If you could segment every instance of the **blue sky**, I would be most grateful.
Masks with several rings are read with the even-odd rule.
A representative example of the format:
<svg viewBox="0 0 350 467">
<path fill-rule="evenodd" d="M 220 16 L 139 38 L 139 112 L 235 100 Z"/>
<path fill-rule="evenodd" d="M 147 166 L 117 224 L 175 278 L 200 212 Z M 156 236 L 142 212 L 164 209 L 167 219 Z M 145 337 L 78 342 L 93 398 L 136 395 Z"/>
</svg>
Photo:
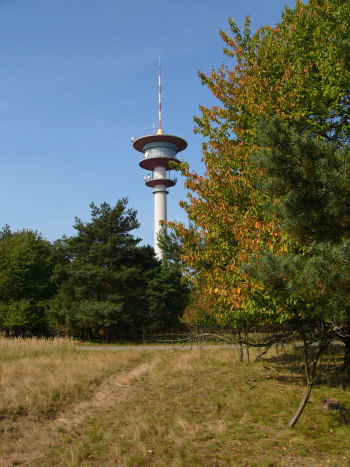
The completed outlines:
<svg viewBox="0 0 350 467">
<path fill-rule="evenodd" d="M 198 105 L 212 105 L 213 98 L 197 77 L 197 69 L 206 72 L 221 65 L 225 58 L 222 52 L 223 44 L 218 33 L 220 29 L 228 30 L 227 18 L 231 17 L 241 26 L 247 14 L 251 16 L 253 29 L 278 22 L 284 5 L 294 6 L 294 0 L 162 0 L 147 1 L 90 0 L 0 0 L 0 173 L 0 227 L 8 223 L 13 230 L 25 228 L 37 230 L 50 241 L 75 232 L 72 226 L 75 216 L 89 221 L 89 203 L 106 201 L 112 205 L 121 197 L 129 197 L 129 206 L 137 210 L 141 227 L 136 233 L 146 244 L 153 242 L 153 191 L 144 185 L 143 177 L 145 173 L 138 165 L 141 156 L 132 147 L 130 138 L 152 133 L 153 122 L 157 121 L 157 68 L 159 55 L 162 63 L 162 103 L 164 132 L 185 137 L 189 147 L 180 155 L 196 170 L 201 171 L 201 137 L 193 134 L 193 115 L 198 113 Z M 168 196 L 168 219 L 184 221 L 187 217 L 177 203 L 186 196 L 181 178 Z"/>
</svg>

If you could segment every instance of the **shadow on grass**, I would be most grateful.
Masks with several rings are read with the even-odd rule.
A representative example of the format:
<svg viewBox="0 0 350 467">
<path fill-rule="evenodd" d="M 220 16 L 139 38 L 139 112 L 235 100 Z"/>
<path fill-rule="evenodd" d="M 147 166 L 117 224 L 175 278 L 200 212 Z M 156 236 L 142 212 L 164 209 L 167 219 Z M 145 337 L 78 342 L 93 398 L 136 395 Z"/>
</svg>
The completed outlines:
<svg viewBox="0 0 350 467">
<path fill-rule="evenodd" d="M 339 410 L 333 410 L 325 411 L 325 414 L 330 417 L 334 420 L 340 425 L 350 425 L 350 410 L 349 408 L 342 405 L 341 404 Z"/>
<path fill-rule="evenodd" d="M 305 383 L 304 364 L 302 356 L 302 349 L 297 346 L 293 348 L 285 349 L 285 352 L 281 351 L 276 354 L 263 357 L 263 365 L 265 369 L 269 369 L 269 374 L 272 374 L 277 384 L 286 385 L 292 384 L 301 388 L 305 388 Z M 343 371 L 342 367 L 344 351 L 344 346 L 336 344 L 330 347 L 323 357 L 317 372 L 318 378 L 313 387 L 324 387 L 340 389 L 345 389 L 350 386 L 350 370 Z M 329 416 L 337 420 L 340 425 L 350 425 L 350 409 L 341 405 L 339 411 L 329 413 Z M 317 351 L 317 347 L 309 349 L 311 357 Z"/>
<path fill-rule="evenodd" d="M 326 365 L 321 365 L 318 374 L 320 375 L 317 381 L 314 385 L 316 387 L 322 385 L 332 388 L 341 388 L 344 390 L 350 386 L 350 372 L 342 370 L 340 366 L 336 368 L 330 368 Z M 291 367 L 287 368 L 282 365 L 273 365 L 274 371 L 273 379 L 282 384 L 294 384 L 300 386 L 304 386 L 305 384 L 304 367 L 300 366 L 292 368 Z M 287 369 L 291 373 L 287 374 Z"/>
<path fill-rule="evenodd" d="M 336 415 L 340 424 L 345 425 L 350 425 L 350 409 L 346 407 L 342 406 L 340 406 L 340 408 L 337 414 Z"/>
<path fill-rule="evenodd" d="M 288 364 L 288 363 L 293 364 L 293 363 L 298 364 L 303 360 L 302 354 L 303 350 L 301 346 L 296 346 L 291 349 L 290 346 L 288 351 L 282 348 L 277 354 L 263 357 L 263 360 L 266 362 L 273 363 Z M 323 360 L 334 360 L 342 361 L 344 353 L 344 347 L 340 344 L 334 344 L 329 347 L 327 351 L 324 355 Z M 310 347 L 309 350 L 311 356 L 317 352 L 317 347 Z"/>
<path fill-rule="evenodd" d="M 287 350 L 271 356 L 263 358 L 264 366 L 269 365 L 276 373 L 276 379 L 290 383 L 299 383 L 304 377 L 304 363 L 301 347 L 296 346 L 292 349 Z M 319 378 L 318 383 L 326 384 L 332 387 L 340 387 L 344 388 L 350 385 L 350 371 L 342 371 L 344 348 L 341 344 L 333 344 L 324 355 L 318 370 Z M 317 352 L 317 347 L 308 349 L 311 360 Z"/>
<path fill-rule="evenodd" d="M 321 365 L 318 372 L 320 376 L 314 386 L 324 385 L 333 388 L 340 388 L 345 389 L 350 386 L 350 373 L 347 371 L 342 371 L 341 366 L 336 368 L 325 365 Z M 282 365 L 273 365 L 275 374 L 273 376 L 275 380 L 281 383 L 290 384 L 305 385 L 304 367 L 300 366 L 291 368 L 292 367 L 287 368 Z M 291 373 L 287 374 L 287 369 Z"/>
</svg>

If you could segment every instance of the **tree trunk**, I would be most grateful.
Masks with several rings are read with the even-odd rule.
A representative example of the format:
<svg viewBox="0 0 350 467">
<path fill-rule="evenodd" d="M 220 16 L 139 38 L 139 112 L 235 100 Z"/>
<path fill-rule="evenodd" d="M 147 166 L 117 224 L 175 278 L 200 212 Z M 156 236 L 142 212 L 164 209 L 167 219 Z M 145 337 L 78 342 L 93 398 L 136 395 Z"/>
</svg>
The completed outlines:
<svg viewBox="0 0 350 467">
<path fill-rule="evenodd" d="M 298 408 L 288 425 L 290 428 L 294 426 L 298 420 L 304 409 L 307 403 L 310 396 L 313 384 L 309 384 L 307 387 L 302 400 Z"/>
<path fill-rule="evenodd" d="M 246 354 L 248 363 L 250 364 L 250 354 L 249 347 L 248 345 L 244 346 L 246 347 Z M 248 334 L 246 331 L 245 336 L 245 338 L 248 343 L 249 340 Z"/>
<path fill-rule="evenodd" d="M 239 361 L 242 362 L 243 362 L 243 345 L 241 341 L 241 332 L 239 328 L 238 331 L 239 347 Z"/>
<path fill-rule="evenodd" d="M 310 343 L 307 342 L 306 336 L 302 327 L 300 327 L 299 332 L 302 339 L 303 345 L 304 362 L 305 368 L 304 367 L 306 381 L 307 383 L 305 392 L 301 402 L 297 410 L 287 426 L 291 428 L 294 426 L 298 420 L 304 409 L 307 403 L 310 396 L 313 385 L 316 380 L 315 376 L 317 369 L 317 365 L 327 347 L 327 342 L 321 339 L 319 342 L 319 346 L 316 354 L 313 358 L 311 362 L 309 362 L 310 355 L 309 354 L 309 349 Z M 320 337 L 324 337 L 324 335 Z"/>
</svg>

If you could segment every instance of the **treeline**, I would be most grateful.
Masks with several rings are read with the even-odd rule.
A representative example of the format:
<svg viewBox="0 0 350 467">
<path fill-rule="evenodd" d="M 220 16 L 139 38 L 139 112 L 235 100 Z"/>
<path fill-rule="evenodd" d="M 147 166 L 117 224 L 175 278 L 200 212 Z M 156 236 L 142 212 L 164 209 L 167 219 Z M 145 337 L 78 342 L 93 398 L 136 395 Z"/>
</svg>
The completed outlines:
<svg viewBox="0 0 350 467">
<path fill-rule="evenodd" d="M 76 235 L 63 238 L 51 243 L 36 232 L 28 230 L 12 232 L 7 224 L 0 232 L 0 329 L 6 335 L 18 336 L 29 335 L 45 336 L 59 334 L 68 334 L 83 338 L 98 338 L 106 340 L 125 338 L 137 339 L 145 333 L 169 330 L 177 327 L 187 301 L 188 289 L 182 283 L 178 263 L 170 258 L 162 262 L 158 261 L 152 247 L 139 245 L 140 239 L 133 236 L 131 232 L 139 226 L 135 210 L 127 208 L 127 199 L 120 199 L 113 208 L 105 202 L 100 205 L 91 204 L 91 220 L 85 223 L 76 217 L 74 227 Z"/>
</svg>

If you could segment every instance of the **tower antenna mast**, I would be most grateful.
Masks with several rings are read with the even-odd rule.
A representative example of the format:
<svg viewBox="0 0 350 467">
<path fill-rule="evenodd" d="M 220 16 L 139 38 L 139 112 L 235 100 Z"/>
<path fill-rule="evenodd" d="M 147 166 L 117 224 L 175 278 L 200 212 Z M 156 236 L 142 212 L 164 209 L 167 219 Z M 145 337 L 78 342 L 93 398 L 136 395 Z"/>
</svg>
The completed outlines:
<svg viewBox="0 0 350 467">
<path fill-rule="evenodd" d="M 163 134 L 162 128 L 161 109 L 161 75 L 160 58 L 159 60 L 158 75 L 159 87 L 158 91 L 159 107 L 159 122 L 157 134 L 148 135 L 132 140 L 134 149 L 143 154 L 143 158 L 139 163 L 140 167 L 152 173 L 144 177 L 145 183 L 147 187 L 153 188 L 154 202 L 154 247 L 156 255 L 159 259 L 163 259 L 163 252 L 158 242 L 160 233 L 166 229 L 167 213 L 167 202 L 168 188 L 175 186 L 177 182 L 176 178 L 170 178 L 170 162 L 179 164 L 180 162 L 176 155 L 187 147 L 187 143 L 183 138 L 176 136 L 167 134 Z"/>
<path fill-rule="evenodd" d="M 158 125 L 158 129 L 157 134 L 161 134 L 163 133 L 162 128 L 162 124 L 161 105 L 161 74 L 160 57 L 159 57 L 158 76 L 158 121 L 159 121 Z"/>
</svg>

